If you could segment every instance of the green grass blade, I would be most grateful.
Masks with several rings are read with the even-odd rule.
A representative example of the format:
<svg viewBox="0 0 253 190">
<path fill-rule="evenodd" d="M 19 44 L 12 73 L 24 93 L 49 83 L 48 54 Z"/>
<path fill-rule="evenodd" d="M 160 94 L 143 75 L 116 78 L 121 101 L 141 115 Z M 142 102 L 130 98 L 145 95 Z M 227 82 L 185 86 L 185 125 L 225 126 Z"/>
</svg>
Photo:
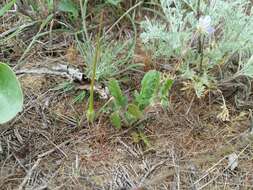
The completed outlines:
<svg viewBox="0 0 253 190">
<path fill-rule="evenodd" d="M 9 2 L 3 6 L 0 10 L 0 17 L 2 17 L 6 12 L 10 10 L 12 6 L 16 3 L 16 0 L 13 0 Z"/>
</svg>

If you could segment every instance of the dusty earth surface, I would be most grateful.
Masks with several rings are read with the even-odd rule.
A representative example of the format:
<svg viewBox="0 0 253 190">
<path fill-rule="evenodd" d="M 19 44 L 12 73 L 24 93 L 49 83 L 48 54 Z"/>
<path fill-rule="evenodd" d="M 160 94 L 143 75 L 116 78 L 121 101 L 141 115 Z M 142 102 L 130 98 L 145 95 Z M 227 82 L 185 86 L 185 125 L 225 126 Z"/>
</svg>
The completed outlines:
<svg viewBox="0 0 253 190">
<path fill-rule="evenodd" d="M 194 190 L 207 189 L 253 189 L 253 145 L 251 113 L 250 109 L 238 109 L 233 101 L 228 101 L 229 120 L 224 122 L 217 118 L 221 111 L 222 100 L 218 100 L 208 95 L 202 99 L 195 98 L 191 95 L 187 95 L 175 84 L 170 95 L 171 104 L 167 112 L 155 108 L 150 114 L 149 119 L 143 122 L 144 132 L 149 140 L 150 146 L 134 142 L 131 134 L 138 129 L 133 128 L 117 130 L 111 126 L 106 113 L 102 113 L 93 125 L 87 123 L 84 119 L 87 103 L 87 98 L 81 102 L 73 103 L 74 99 L 81 91 L 82 84 L 74 83 L 72 88 L 63 87 L 69 80 L 63 77 L 45 74 L 30 74 L 24 73 L 17 75 L 21 82 L 25 98 L 24 110 L 14 120 L 0 127 L 0 189 L 7 190 L 20 189 L 68 189 L 79 190 L 88 189 L 137 190 L 190 189 Z M 29 53 L 20 67 L 15 70 L 16 72 L 20 69 L 39 68 L 45 66 L 59 64 L 67 64 L 82 69 L 82 59 L 69 51 L 73 41 L 66 35 L 51 36 L 53 44 L 48 44 L 48 39 L 41 39 L 41 43 L 36 44 Z M 15 66 L 22 53 L 23 44 L 18 39 L 14 39 L 6 45 L 1 47 L 0 57 L 2 61 L 9 62 L 11 66 Z M 106 101 L 96 98 L 96 109 L 98 110 Z M 135 79 L 138 74 L 134 73 L 130 77 L 138 86 L 140 80 Z M 6 24 L 1 31 L 5 31 L 13 26 Z M 19 36 L 24 41 L 24 37 Z"/>
<path fill-rule="evenodd" d="M 222 122 L 216 117 L 221 112 L 220 105 L 214 103 L 210 104 L 205 100 L 194 100 L 192 104 L 190 99 L 183 96 L 181 91 L 175 89 L 171 96 L 171 106 L 167 112 L 153 112 L 151 118 L 144 123 L 145 132 L 152 146 L 148 147 L 141 143 L 134 143 L 130 135 L 135 129 L 115 130 L 110 124 L 106 115 L 102 115 L 92 126 L 84 122 L 79 125 L 77 121 L 83 116 L 85 109 L 85 103 L 72 103 L 74 97 L 78 94 L 78 90 L 64 91 L 54 89 L 67 79 L 43 75 L 37 76 L 24 74 L 19 77 L 26 97 L 24 110 L 13 122 L 1 127 L 1 176 L 0 181 L 2 189 L 23 188 L 27 189 L 168 189 L 253 189 L 252 138 L 249 131 L 251 125 L 249 112 L 235 110 L 233 106 L 229 106 L 230 114 L 230 121 Z M 232 170 L 228 161 L 228 156 L 234 153 L 238 156 L 238 166 Z"/>
</svg>

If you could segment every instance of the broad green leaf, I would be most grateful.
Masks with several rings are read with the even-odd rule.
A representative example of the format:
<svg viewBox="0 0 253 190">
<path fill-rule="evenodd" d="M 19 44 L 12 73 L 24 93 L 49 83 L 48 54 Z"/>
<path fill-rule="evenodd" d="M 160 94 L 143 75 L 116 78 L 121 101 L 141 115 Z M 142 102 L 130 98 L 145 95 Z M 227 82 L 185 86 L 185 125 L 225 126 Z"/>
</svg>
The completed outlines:
<svg viewBox="0 0 253 190">
<path fill-rule="evenodd" d="M 127 103 L 127 97 L 123 95 L 123 94 L 119 85 L 118 81 L 114 79 L 112 80 L 110 80 L 109 83 L 108 87 L 111 94 L 114 98 L 115 100 L 116 106 L 123 108 L 126 107 Z"/>
<path fill-rule="evenodd" d="M 163 83 L 161 87 L 160 92 L 161 96 L 166 96 L 167 98 L 168 93 L 172 86 L 174 81 L 172 80 L 174 79 L 166 79 Z"/>
<path fill-rule="evenodd" d="M 121 127 L 121 120 L 120 116 L 118 112 L 114 112 L 113 114 L 112 112 L 110 119 L 112 124 L 115 128 L 120 129 Z"/>
<path fill-rule="evenodd" d="M 67 12 L 72 14 L 74 18 L 77 18 L 78 16 L 78 8 L 74 2 L 72 1 L 74 0 L 62 0 L 59 2 L 58 9 L 63 12 Z"/>
<path fill-rule="evenodd" d="M 9 2 L 3 6 L 0 10 L 0 17 L 2 17 L 6 12 L 10 10 L 12 6 L 16 3 L 16 0 L 13 0 Z"/>
<path fill-rule="evenodd" d="M 133 104 L 129 104 L 128 107 L 128 113 L 129 113 L 133 116 L 138 119 L 141 119 L 143 117 L 143 113 L 142 113 L 137 105 Z"/>
<path fill-rule="evenodd" d="M 163 83 L 160 89 L 160 92 L 161 104 L 163 107 L 164 108 L 168 107 L 169 102 L 168 99 L 168 94 L 172 86 L 174 81 L 171 79 L 166 79 Z"/>
<path fill-rule="evenodd" d="M 23 95 L 20 84 L 15 75 L 15 74 L 8 65 L 5 64 L 0 62 L 0 124 L 6 123 L 7 122 L 14 118 L 18 112 L 22 111 L 23 103 Z"/>
<path fill-rule="evenodd" d="M 158 71 L 152 70 L 148 72 L 147 72 L 143 78 L 141 84 L 141 89 L 140 94 L 137 94 L 136 97 L 136 101 L 138 104 L 141 110 L 145 109 L 151 102 L 151 101 L 157 94 L 158 88 L 159 90 L 160 80 L 160 74 Z"/>
</svg>

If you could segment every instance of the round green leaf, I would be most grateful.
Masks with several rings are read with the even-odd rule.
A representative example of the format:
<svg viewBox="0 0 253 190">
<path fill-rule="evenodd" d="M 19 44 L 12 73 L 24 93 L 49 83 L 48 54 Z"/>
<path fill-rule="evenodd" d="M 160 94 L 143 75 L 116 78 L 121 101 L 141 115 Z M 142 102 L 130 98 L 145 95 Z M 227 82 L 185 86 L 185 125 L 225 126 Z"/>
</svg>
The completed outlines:
<svg viewBox="0 0 253 190">
<path fill-rule="evenodd" d="M 23 95 L 22 90 L 20 84 L 15 75 L 15 74 L 8 65 L 5 64 L 0 62 L 0 124 L 6 123 L 7 122 L 14 118 L 18 112 L 22 111 L 23 103 Z"/>
</svg>

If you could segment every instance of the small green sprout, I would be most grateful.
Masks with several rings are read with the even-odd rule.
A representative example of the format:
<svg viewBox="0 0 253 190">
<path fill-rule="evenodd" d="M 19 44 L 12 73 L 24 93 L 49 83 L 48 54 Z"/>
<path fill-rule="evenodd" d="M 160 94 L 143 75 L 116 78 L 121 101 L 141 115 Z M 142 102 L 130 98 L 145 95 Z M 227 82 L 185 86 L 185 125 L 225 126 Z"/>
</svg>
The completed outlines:
<svg viewBox="0 0 253 190">
<path fill-rule="evenodd" d="M 154 70 L 150 70 L 152 71 L 147 72 L 143 78 L 141 82 L 141 89 L 139 93 L 135 91 L 135 97 L 132 102 L 129 102 L 127 98 L 122 91 L 117 80 L 113 79 L 109 81 L 108 89 L 113 98 L 112 113 L 110 118 L 113 126 L 118 129 L 124 126 L 129 126 L 133 125 L 137 121 L 141 121 L 139 120 L 145 119 L 145 114 L 144 110 L 148 107 L 153 105 L 159 102 L 165 110 L 169 104 L 168 99 L 168 93 L 173 85 L 173 80 L 169 78 L 162 78 L 160 72 Z"/>
</svg>

